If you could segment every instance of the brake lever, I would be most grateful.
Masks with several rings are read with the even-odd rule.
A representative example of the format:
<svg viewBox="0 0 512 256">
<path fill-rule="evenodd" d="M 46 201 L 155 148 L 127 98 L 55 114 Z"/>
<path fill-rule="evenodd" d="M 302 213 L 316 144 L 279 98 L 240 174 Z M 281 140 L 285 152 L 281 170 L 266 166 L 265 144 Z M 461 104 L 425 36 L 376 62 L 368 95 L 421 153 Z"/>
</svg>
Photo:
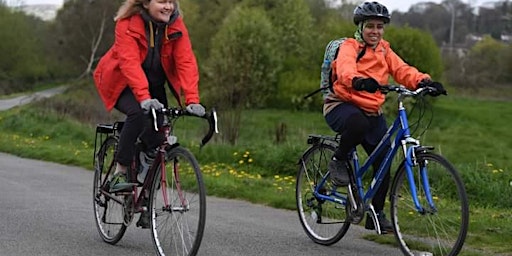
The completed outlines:
<svg viewBox="0 0 512 256">
<path fill-rule="evenodd" d="M 154 130 L 157 131 L 158 131 L 157 119 L 156 110 L 153 108 L 151 108 L 151 113 L 153 118 L 153 122 Z"/>
</svg>

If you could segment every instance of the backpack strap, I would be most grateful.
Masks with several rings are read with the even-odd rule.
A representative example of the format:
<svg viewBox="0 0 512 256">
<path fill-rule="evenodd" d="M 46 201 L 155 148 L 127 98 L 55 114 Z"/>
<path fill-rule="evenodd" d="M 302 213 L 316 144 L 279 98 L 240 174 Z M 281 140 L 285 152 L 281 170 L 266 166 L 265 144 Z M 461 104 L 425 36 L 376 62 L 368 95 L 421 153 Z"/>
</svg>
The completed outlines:
<svg viewBox="0 0 512 256">
<path fill-rule="evenodd" d="M 329 53 L 329 51 L 334 43 L 338 43 L 339 41 L 339 45 L 336 48 L 334 55 L 333 55 L 335 60 L 337 57 L 340 45 L 344 42 L 346 38 L 338 38 L 340 39 L 335 39 L 329 42 L 326 48 L 326 50 L 324 56 L 324 60 L 325 60 Z M 331 89 L 332 85 L 334 82 L 332 79 L 332 68 L 329 72 L 329 77 L 328 75 L 329 83 L 329 87 L 322 87 L 312 92 L 304 97 L 304 99 L 306 99 L 325 89 Z M 363 57 L 366 52 L 366 45 L 358 54 L 356 58 L 356 63 Z"/>
<path fill-rule="evenodd" d="M 366 51 L 366 45 L 361 52 L 359 52 L 358 56 L 357 54 L 356 62 L 358 62 L 364 55 Z"/>
</svg>

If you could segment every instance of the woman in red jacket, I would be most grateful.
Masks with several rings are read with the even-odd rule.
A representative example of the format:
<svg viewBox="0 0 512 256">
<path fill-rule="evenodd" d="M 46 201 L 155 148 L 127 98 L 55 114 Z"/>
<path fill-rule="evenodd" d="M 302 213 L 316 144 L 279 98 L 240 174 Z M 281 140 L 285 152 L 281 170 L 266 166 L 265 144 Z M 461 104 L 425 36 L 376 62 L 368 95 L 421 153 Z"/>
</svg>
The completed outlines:
<svg viewBox="0 0 512 256">
<path fill-rule="evenodd" d="M 381 84 L 387 84 L 390 74 L 397 83 L 412 89 L 422 86 L 428 86 L 436 88 L 437 92 L 435 96 L 447 93 L 440 83 L 431 81 L 430 76 L 405 63 L 391 48 L 389 43 L 383 37 L 385 24 L 389 23 L 391 17 L 386 7 L 378 2 L 364 2 L 355 8 L 353 20 L 357 27 L 354 38 L 347 39 L 340 47 L 337 57 L 332 66 L 337 78 L 333 85 L 333 93 L 328 94 L 325 98 L 324 107 L 324 115 L 328 125 L 342 136 L 341 142 L 328 167 L 331 174 L 332 183 L 336 186 L 346 186 L 349 182 L 348 172 L 352 171 L 348 162 L 350 150 L 360 144 L 369 155 L 373 151 L 387 130 L 387 124 L 381 110 L 385 97 L 378 89 Z M 393 231 L 391 224 L 385 217 L 383 211 L 386 194 L 388 189 L 390 176 L 388 172 L 372 201 L 374 208 L 378 215 L 379 224 L 383 232 Z M 374 229 L 373 221 L 367 218 L 365 228 Z M 375 171 L 380 165 L 381 160 L 377 160 L 373 167 Z M 361 53 L 362 57 L 356 62 L 357 56 Z"/>
<path fill-rule="evenodd" d="M 114 44 L 99 62 L 94 74 L 94 79 L 99 95 L 108 111 L 115 108 L 126 115 L 126 119 L 120 135 L 117 156 L 117 164 L 110 191 L 120 191 L 129 188 L 125 175 L 131 163 L 135 153 L 134 145 L 139 135 L 148 150 L 141 157 L 143 161 L 150 161 L 154 157 L 155 149 L 163 140 L 163 135 L 150 128 L 147 115 L 143 113 L 151 108 L 160 109 L 167 106 L 167 101 L 164 84 L 168 84 L 169 89 L 176 98 L 178 104 L 182 106 L 182 95 L 184 96 L 186 109 L 191 113 L 202 117 L 205 113 L 205 108 L 199 104 L 198 88 L 199 74 L 195 56 L 193 52 L 188 32 L 179 12 L 176 0 L 126 0 L 117 12 Z"/>
</svg>

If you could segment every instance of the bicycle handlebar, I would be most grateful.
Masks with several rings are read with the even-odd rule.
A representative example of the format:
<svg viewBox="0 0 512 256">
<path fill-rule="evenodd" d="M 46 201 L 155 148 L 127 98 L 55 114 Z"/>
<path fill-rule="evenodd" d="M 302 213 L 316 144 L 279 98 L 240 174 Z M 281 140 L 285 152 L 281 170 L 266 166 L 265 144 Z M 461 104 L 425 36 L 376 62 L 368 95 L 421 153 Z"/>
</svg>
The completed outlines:
<svg viewBox="0 0 512 256">
<path fill-rule="evenodd" d="M 389 92 L 396 92 L 401 95 L 408 96 L 412 96 L 423 95 L 437 92 L 437 88 L 427 86 L 419 88 L 412 90 L 408 89 L 402 85 L 383 85 L 379 87 L 379 89 L 383 94 L 387 94 Z"/>
<path fill-rule="evenodd" d="M 206 135 L 202 138 L 201 142 L 200 147 L 201 148 L 209 142 L 212 137 L 214 133 L 219 133 L 218 129 L 217 118 L 217 114 L 215 108 L 212 108 L 209 112 L 202 116 L 195 115 L 182 108 L 163 108 L 160 110 L 156 110 L 152 107 L 151 112 L 155 131 L 158 131 L 156 112 L 161 113 L 167 116 L 172 119 L 182 116 L 192 116 L 201 118 L 207 120 L 209 125 L 209 129 Z"/>
</svg>

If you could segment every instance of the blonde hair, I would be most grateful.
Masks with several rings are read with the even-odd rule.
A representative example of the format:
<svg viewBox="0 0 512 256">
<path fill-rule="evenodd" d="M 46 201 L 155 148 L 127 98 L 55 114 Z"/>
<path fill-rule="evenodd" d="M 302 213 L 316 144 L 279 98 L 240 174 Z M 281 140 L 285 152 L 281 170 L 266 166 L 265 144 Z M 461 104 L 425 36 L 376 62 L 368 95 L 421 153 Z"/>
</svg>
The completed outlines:
<svg viewBox="0 0 512 256">
<path fill-rule="evenodd" d="M 114 17 L 114 21 L 129 17 L 139 12 L 144 9 L 143 4 L 148 4 L 150 0 L 126 0 L 120 7 L 117 12 L 116 16 Z"/>
<path fill-rule="evenodd" d="M 151 0 L 126 0 L 120 7 L 117 12 L 116 16 L 114 17 L 114 21 L 115 21 L 129 17 L 137 13 L 138 13 L 144 9 L 144 4 L 148 5 Z M 181 14 L 181 10 L 179 10 L 179 5 L 177 0 L 176 0 L 172 2 L 174 2 L 176 8 Z"/>
</svg>

